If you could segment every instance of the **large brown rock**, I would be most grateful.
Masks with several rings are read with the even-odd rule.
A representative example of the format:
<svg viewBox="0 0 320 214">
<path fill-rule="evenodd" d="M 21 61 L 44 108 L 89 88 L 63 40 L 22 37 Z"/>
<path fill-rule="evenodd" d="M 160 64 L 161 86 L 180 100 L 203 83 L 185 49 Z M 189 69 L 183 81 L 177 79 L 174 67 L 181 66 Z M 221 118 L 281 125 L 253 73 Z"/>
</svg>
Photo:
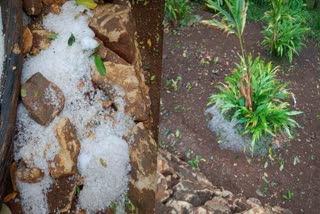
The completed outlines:
<svg viewBox="0 0 320 214">
<path fill-rule="evenodd" d="M 148 91 L 145 91 L 146 89 L 145 83 L 140 81 L 139 80 L 136 75 L 134 67 L 132 66 L 117 64 L 110 62 L 105 62 L 104 64 L 106 68 L 106 75 L 102 76 L 97 70 L 95 66 L 92 67 L 93 72 L 92 75 L 93 82 L 97 84 L 99 88 L 100 88 L 113 99 L 118 96 L 123 96 L 126 103 L 124 109 L 125 113 L 133 117 L 137 121 L 144 121 L 149 118 L 150 104 L 150 99 L 148 95 Z M 124 90 L 124 94 L 122 95 L 113 89 L 120 86 Z"/>
<path fill-rule="evenodd" d="M 130 175 L 129 190 L 128 194 L 130 199 L 137 208 L 137 213 L 155 213 L 155 202 L 156 180 L 156 170 L 157 145 L 149 131 L 144 127 L 143 123 L 139 123 L 132 129 L 132 134 L 134 137 L 134 142 L 131 144 L 129 144 L 130 154 L 130 162 L 132 167 Z"/>
<path fill-rule="evenodd" d="M 125 6 L 114 4 L 107 4 L 103 5 L 100 5 L 93 11 L 94 15 L 89 24 L 89 26 L 95 33 L 98 38 L 102 40 L 106 47 L 107 47 L 116 53 L 122 58 L 126 60 L 129 63 L 133 65 L 136 60 L 137 47 L 135 40 L 135 22 L 132 16 L 131 9 Z"/>
<path fill-rule="evenodd" d="M 64 103 L 65 101 L 64 96 L 62 92 L 56 85 L 45 78 L 42 74 L 38 72 L 29 79 L 21 86 L 21 93 L 22 101 L 28 111 L 33 119 L 40 124 L 46 126 L 61 112 L 64 107 Z"/>
<path fill-rule="evenodd" d="M 49 168 L 51 176 L 55 178 L 58 178 L 75 174 L 77 170 L 77 161 L 80 150 L 80 143 L 76 136 L 76 132 L 72 124 L 68 118 L 63 118 L 56 124 L 56 136 L 58 141 L 61 148 L 60 152 L 56 155 L 53 162 L 49 162 Z"/>
<path fill-rule="evenodd" d="M 71 208 L 73 202 L 76 195 L 76 190 L 77 186 L 82 185 L 82 179 L 79 175 L 75 175 L 67 178 L 63 177 L 64 178 L 55 179 L 53 184 L 47 194 L 48 200 L 49 202 L 50 200 L 49 207 L 49 212 L 52 213 L 56 213 L 59 209 L 59 213 L 64 213 L 68 212 Z"/>
<path fill-rule="evenodd" d="M 35 167 L 29 168 L 24 167 L 17 169 L 16 174 L 17 178 L 21 181 L 27 183 L 36 183 L 41 181 L 44 175 L 44 174 L 41 170 L 41 169 Z"/>
</svg>

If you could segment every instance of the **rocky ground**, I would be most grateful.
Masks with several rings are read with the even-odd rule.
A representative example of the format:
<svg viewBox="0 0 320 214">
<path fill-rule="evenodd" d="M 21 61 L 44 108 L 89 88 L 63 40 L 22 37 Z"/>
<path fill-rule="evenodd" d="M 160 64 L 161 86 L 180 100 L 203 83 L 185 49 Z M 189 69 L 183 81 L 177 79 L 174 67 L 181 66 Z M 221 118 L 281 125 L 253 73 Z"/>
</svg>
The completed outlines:
<svg viewBox="0 0 320 214">
<path fill-rule="evenodd" d="M 26 18 L 27 22 L 23 32 L 23 47 L 19 47 L 19 53 L 24 54 L 26 59 L 21 88 L 21 103 L 19 107 L 17 127 L 18 131 L 15 146 L 15 161 L 11 168 L 13 191 L 4 199 L 15 213 L 28 212 L 73 212 L 77 210 L 83 213 L 101 211 L 112 205 L 105 193 L 118 197 L 124 193 L 105 189 L 111 187 L 123 191 L 116 182 L 127 182 L 128 196 L 131 205 L 131 210 L 126 206 L 127 212 L 153 213 L 156 181 L 156 144 L 150 131 L 151 126 L 149 89 L 145 82 L 140 53 L 136 40 L 136 30 L 130 2 L 121 0 L 106 4 L 99 2 L 94 10 L 83 9 L 73 16 L 74 22 L 83 22 L 87 19 L 91 31 L 83 27 L 83 32 L 94 33 L 95 38 L 91 39 L 70 26 L 74 31 L 64 36 L 64 29 L 42 17 L 47 14 L 51 17 L 65 17 L 66 22 L 59 25 L 67 25 L 68 13 L 72 12 L 74 6 L 64 0 L 25 1 L 24 10 L 32 18 Z M 101 58 L 105 70 L 104 74 L 96 63 L 87 68 L 90 72 L 77 75 L 71 73 L 85 70 L 87 59 L 82 59 L 82 53 L 76 52 L 78 47 L 85 51 L 84 57 L 90 57 L 90 53 Z M 130 160 L 131 170 L 128 178 L 126 174 L 129 166 L 125 162 Z M 59 54 L 68 59 L 62 59 L 53 63 L 49 60 L 59 59 Z M 112 213 L 118 208 L 113 207 L 106 210 Z M 129 204 L 120 198 L 119 210 L 122 203 Z M 58 26 L 52 30 L 48 30 L 48 26 Z M 76 54 L 70 57 L 62 52 Z M 63 46 L 57 43 L 66 39 Z M 81 63 L 73 64 L 78 57 Z M 44 62 L 43 65 L 31 62 Z M 96 179 L 93 184 L 89 179 Z M 120 179 L 121 173 L 126 177 Z M 93 162 L 98 158 L 97 165 Z M 85 38 L 78 38 L 81 34 Z M 103 175 L 107 171 L 109 175 Z M 69 12 L 66 8 L 71 8 Z"/>
</svg>

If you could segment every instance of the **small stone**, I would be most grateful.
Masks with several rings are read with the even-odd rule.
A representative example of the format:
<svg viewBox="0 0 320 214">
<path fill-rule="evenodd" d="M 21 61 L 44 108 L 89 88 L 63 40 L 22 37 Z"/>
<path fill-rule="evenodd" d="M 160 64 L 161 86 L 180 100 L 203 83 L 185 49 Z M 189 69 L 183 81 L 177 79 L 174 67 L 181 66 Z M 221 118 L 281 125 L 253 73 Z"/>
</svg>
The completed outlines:
<svg viewBox="0 0 320 214">
<path fill-rule="evenodd" d="M 46 5 L 52 5 L 53 4 L 62 5 L 68 0 L 42 0 L 42 2 Z"/>
<path fill-rule="evenodd" d="M 172 190 L 169 190 L 168 187 L 167 181 L 165 177 L 160 173 L 156 173 L 158 174 L 157 190 L 155 194 L 155 199 L 157 202 L 164 203 L 169 199 L 171 194 L 172 194 Z"/>
<path fill-rule="evenodd" d="M 36 183 L 41 181 L 44 175 L 44 174 L 41 170 L 41 169 L 35 167 L 31 168 L 22 167 L 24 168 L 20 168 L 16 171 L 16 175 L 20 181 L 27 183 Z"/>
<path fill-rule="evenodd" d="M 55 33 L 42 29 L 34 29 L 36 30 L 32 30 L 33 40 L 33 45 L 30 53 L 34 55 L 35 55 L 39 54 L 41 50 L 46 49 L 50 46 L 51 42 L 51 40 L 49 37 L 49 35 L 53 35 Z"/>
<path fill-rule="evenodd" d="M 42 10 L 43 5 L 42 4 L 42 0 L 23 0 L 23 6 L 27 14 L 31 16 L 36 16 L 40 14 Z"/>
<path fill-rule="evenodd" d="M 252 207 L 254 208 L 247 210 L 240 213 L 237 214 L 266 214 L 266 212 L 264 208 L 259 206 L 255 207 Z"/>
<path fill-rule="evenodd" d="M 40 124 L 46 126 L 61 112 L 64 107 L 65 98 L 62 92 L 56 85 L 45 78 L 42 74 L 38 72 L 29 79 L 21 86 L 21 93 L 22 101 L 28 111 L 33 119 Z"/>
<path fill-rule="evenodd" d="M 59 15 L 61 12 L 61 6 L 60 6 L 56 4 L 52 4 L 49 8 L 49 12 L 53 13 L 57 15 Z"/>
<path fill-rule="evenodd" d="M 23 42 L 23 46 L 22 50 L 23 54 L 25 54 L 29 53 L 33 45 L 33 35 L 28 27 L 24 27 L 23 32 L 22 38 Z"/>
<path fill-rule="evenodd" d="M 205 207 L 210 211 L 214 213 L 225 214 L 231 214 L 231 211 L 228 205 L 227 201 L 221 198 L 214 198 L 211 200 L 206 202 L 204 207 Z"/>
<path fill-rule="evenodd" d="M 77 170 L 77 161 L 80 150 L 80 143 L 77 137 L 76 132 L 72 124 L 68 118 L 63 118 L 57 123 L 56 128 L 56 136 L 58 141 L 61 148 L 60 152 L 56 155 L 53 162 L 50 161 L 48 164 L 51 176 L 55 178 L 58 178 L 75 174 Z"/>
</svg>

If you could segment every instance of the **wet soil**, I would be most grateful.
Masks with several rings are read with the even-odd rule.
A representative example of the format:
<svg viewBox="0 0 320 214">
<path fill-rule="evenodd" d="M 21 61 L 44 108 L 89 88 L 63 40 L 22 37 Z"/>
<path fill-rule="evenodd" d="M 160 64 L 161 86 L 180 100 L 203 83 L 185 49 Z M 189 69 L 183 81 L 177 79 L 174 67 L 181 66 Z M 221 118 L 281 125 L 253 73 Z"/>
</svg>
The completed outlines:
<svg viewBox="0 0 320 214">
<path fill-rule="evenodd" d="M 145 77 L 148 85 L 150 89 L 149 93 L 151 100 L 151 107 L 153 123 L 152 124 L 152 131 L 156 140 L 157 140 L 159 127 L 160 97 L 161 74 L 162 68 L 162 60 L 163 28 L 162 21 L 164 17 L 164 0 L 156 0 L 154 1 L 137 1 L 133 6 L 133 14 L 135 18 L 136 22 L 137 30 L 137 38 L 142 58 L 143 67 L 146 72 Z"/>
<path fill-rule="evenodd" d="M 299 57 L 295 57 L 292 65 L 285 61 L 269 57 L 266 52 L 260 44 L 263 39 L 261 22 L 247 23 L 245 31 L 245 38 L 247 51 L 268 61 L 272 60 L 274 65 L 281 65 L 281 71 L 278 77 L 283 81 L 290 81 L 289 89 L 295 94 L 297 102 L 296 106 L 290 108 L 300 110 L 305 113 L 295 118 L 302 127 L 295 131 L 295 138 L 287 145 L 278 149 L 273 161 L 269 157 L 255 158 L 246 157 L 244 154 L 220 149 L 216 135 L 208 129 L 208 122 L 209 118 L 205 113 L 209 96 L 218 92 L 216 87 L 218 83 L 223 81 L 239 61 L 237 53 L 239 51 L 238 42 L 234 36 L 228 36 L 216 29 L 199 24 L 195 26 L 175 28 L 164 34 L 163 70 L 161 93 L 160 138 L 159 146 L 166 148 L 171 152 L 176 154 L 185 161 L 193 160 L 197 154 L 206 160 L 206 162 L 200 162 L 199 167 L 214 185 L 231 191 L 238 196 L 257 197 L 264 203 L 281 206 L 289 209 L 294 213 L 303 213 L 314 214 L 319 213 L 320 207 L 319 201 L 320 197 L 319 189 L 320 183 L 320 117 L 320 48 L 314 47 L 311 42 L 306 41 L 306 46 L 301 51 Z M 205 19 L 211 19 L 211 14 L 200 10 L 195 12 Z M 288 191 L 294 192 L 294 196 L 291 201 L 284 199 Z M 284 163 L 283 170 L 280 170 L 280 162 Z M 178 82 L 176 87 L 172 80 Z"/>
</svg>

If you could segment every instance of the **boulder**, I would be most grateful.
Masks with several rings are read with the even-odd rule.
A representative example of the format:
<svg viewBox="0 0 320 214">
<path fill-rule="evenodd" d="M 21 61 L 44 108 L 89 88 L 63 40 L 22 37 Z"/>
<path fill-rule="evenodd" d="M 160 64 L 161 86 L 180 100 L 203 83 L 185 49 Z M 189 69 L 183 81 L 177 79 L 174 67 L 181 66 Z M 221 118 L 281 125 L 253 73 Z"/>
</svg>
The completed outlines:
<svg viewBox="0 0 320 214">
<path fill-rule="evenodd" d="M 157 145 L 152 136 L 150 132 L 145 128 L 143 123 L 139 122 L 133 129 L 132 134 L 134 138 L 134 143 L 129 144 L 130 156 L 130 162 L 132 167 L 130 175 L 129 188 L 128 194 L 130 199 L 133 203 L 137 209 L 137 213 L 155 213 L 155 202 L 156 180 L 156 170 Z"/>
<path fill-rule="evenodd" d="M 113 62 L 105 62 L 104 64 L 106 68 L 106 75 L 102 76 L 97 70 L 95 66 L 92 66 L 92 78 L 93 82 L 114 100 L 114 98 L 119 96 L 124 98 L 125 104 L 124 110 L 126 114 L 133 117 L 134 120 L 139 121 L 144 121 L 149 118 L 150 106 L 150 99 L 146 92 L 140 85 L 144 86 L 144 83 L 140 82 L 136 76 L 135 70 L 133 66 L 111 63 Z M 123 93 L 118 90 L 114 89 L 120 87 Z"/>
<path fill-rule="evenodd" d="M 172 190 L 168 188 L 168 186 L 167 182 L 166 177 L 164 177 L 161 173 L 157 173 L 157 190 L 155 194 L 155 200 L 161 202 L 161 203 L 165 203 L 168 200 L 172 193 Z"/>
<path fill-rule="evenodd" d="M 65 99 L 63 94 L 61 90 L 53 83 L 46 79 L 42 74 L 38 72 L 29 79 L 21 86 L 21 93 L 22 101 L 28 111 L 33 119 L 40 124 L 46 126 L 63 110 L 64 106 Z"/>
<path fill-rule="evenodd" d="M 23 5 L 24 9 L 28 15 L 33 16 L 39 15 L 41 13 L 43 5 L 42 2 L 42 0 L 23 0 Z"/>
<path fill-rule="evenodd" d="M 41 169 L 34 167 L 30 168 L 22 167 L 23 168 L 18 168 L 16 172 L 16 175 L 19 180 L 25 183 L 36 183 L 41 181 L 44 175 L 44 174 Z"/>
<path fill-rule="evenodd" d="M 104 5 L 98 5 L 96 9 L 94 9 L 93 13 L 94 15 L 89 24 L 89 26 L 95 33 L 97 37 L 103 41 L 104 45 L 116 53 L 130 64 L 134 64 L 137 51 L 137 46 L 135 40 L 135 22 L 132 16 L 131 10 L 129 7 L 115 4 L 106 4 Z"/>
<path fill-rule="evenodd" d="M 62 118 L 57 124 L 55 129 L 56 131 L 56 136 L 58 141 L 61 148 L 60 152 L 55 156 L 54 160 L 49 162 L 48 164 L 51 176 L 55 178 L 58 178 L 75 174 L 77 170 L 77 161 L 80 150 L 80 143 L 76 136 L 76 132 L 72 124 L 68 118 Z"/>
</svg>

